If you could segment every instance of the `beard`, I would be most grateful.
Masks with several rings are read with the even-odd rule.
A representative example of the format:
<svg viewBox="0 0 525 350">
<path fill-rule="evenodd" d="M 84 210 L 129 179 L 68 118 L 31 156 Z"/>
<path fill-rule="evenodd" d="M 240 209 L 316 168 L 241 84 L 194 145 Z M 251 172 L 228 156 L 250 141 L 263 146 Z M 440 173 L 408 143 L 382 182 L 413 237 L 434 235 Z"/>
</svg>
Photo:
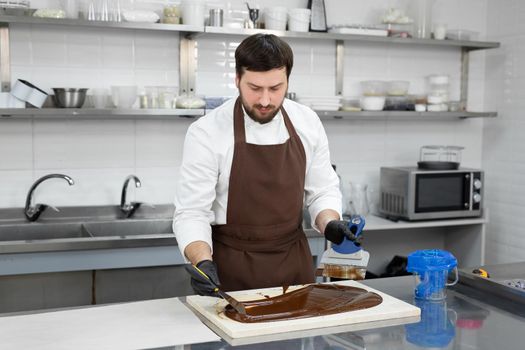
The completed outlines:
<svg viewBox="0 0 525 350">
<path fill-rule="evenodd" d="M 261 124 L 265 124 L 271 121 L 277 115 L 281 108 L 284 101 L 284 98 L 278 106 L 271 104 L 267 106 L 263 106 L 259 104 L 257 104 L 250 106 L 246 103 L 242 95 L 239 90 L 241 98 L 242 104 L 246 112 L 251 119 Z"/>
</svg>

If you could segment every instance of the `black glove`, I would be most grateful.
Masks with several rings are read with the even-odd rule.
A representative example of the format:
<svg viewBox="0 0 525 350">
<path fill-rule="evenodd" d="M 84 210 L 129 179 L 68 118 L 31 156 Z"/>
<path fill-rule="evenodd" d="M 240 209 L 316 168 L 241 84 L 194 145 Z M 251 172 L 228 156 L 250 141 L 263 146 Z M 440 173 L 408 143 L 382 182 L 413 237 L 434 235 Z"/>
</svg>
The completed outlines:
<svg viewBox="0 0 525 350">
<path fill-rule="evenodd" d="M 191 285 L 195 293 L 199 295 L 208 296 L 214 296 L 218 297 L 218 294 L 214 291 L 215 289 L 209 281 L 190 265 L 186 265 L 185 268 L 190 273 L 191 277 Z M 217 266 L 213 261 L 209 260 L 201 260 L 196 266 L 208 276 L 216 285 L 220 286 L 220 282 L 218 277 Z"/>
<path fill-rule="evenodd" d="M 342 220 L 331 220 L 327 225 L 324 232 L 326 239 L 333 243 L 338 245 L 342 243 L 345 237 L 353 242 L 359 246 L 363 235 L 359 235 L 359 237 L 356 237 L 354 232 L 349 228 L 349 222 Z M 355 226 L 352 227 L 355 229 Z"/>
</svg>

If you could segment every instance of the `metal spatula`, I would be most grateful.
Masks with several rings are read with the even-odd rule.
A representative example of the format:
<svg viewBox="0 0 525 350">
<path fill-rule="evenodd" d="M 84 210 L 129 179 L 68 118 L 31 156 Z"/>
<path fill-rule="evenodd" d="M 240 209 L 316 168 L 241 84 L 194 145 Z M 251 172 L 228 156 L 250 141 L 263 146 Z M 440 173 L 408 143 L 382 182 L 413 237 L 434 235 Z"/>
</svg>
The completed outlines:
<svg viewBox="0 0 525 350">
<path fill-rule="evenodd" d="M 214 288 L 214 292 L 218 294 L 222 298 L 225 300 L 240 314 L 246 315 L 246 310 L 243 304 L 235 299 L 224 291 L 220 290 L 219 286 L 205 273 L 196 266 L 191 264 L 185 266 L 187 271 L 193 276 L 200 279 L 200 280 L 204 280 L 208 283 Z"/>
</svg>

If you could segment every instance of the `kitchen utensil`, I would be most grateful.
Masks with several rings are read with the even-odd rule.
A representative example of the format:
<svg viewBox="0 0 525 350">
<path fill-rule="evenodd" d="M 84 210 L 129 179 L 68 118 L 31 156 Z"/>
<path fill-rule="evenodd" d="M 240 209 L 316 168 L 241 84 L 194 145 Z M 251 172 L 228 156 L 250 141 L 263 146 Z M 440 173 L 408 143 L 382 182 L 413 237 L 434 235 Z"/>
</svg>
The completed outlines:
<svg viewBox="0 0 525 350">
<path fill-rule="evenodd" d="M 433 27 L 434 27 L 433 32 L 433 38 L 437 40 L 442 40 L 446 38 L 446 32 L 447 28 L 446 24 L 440 23 L 435 23 Z"/>
<path fill-rule="evenodd" d="M 67 18 L 76 19 L 79 17 L 79 10 L 78 5 L 79 7 L 79 1 L 75 0 L 62 0 L 60 1 L 62 9 L 66 12 L 65 13 Z"/>
<path fill-rule="evenodd" d="M 137 86 L 112 86 L 111 89 L 112 93 L 111 97 L 114 104 L 117 108 L 131 108 L 135 102 L 137 98 Z"/>
<path fill-rule="evenodd" d="M 360 86 L 361 84 L 362 94 L 365 96 L 385 96 L 386 90 L 386 82 L 384 81 L 374 80 L 370 80 L 368 81 L 361 81 Z"/>
<path fill-rule="evenodd" d="M 343 97 L 341 100 L 341 108 L 339 108 L 343 111 L 361 111 L 359 97 Z"/>
<path fill-rule="evenodd" d="M 361 108 L 365 111 L 379 111 L 383 110 L 385 103 L 386 99 L 385 96 L 362 96 L 360 100 L 360 104 Z"/>
<path fill-rule="evenodd" d="M 404 96 L 408 93 L 410 82 L 408 81 L 404 81 L 399 80 L 395 81 L 391 81 L 387 82 L 387 94 L 390 96 Z"/>
<path fill-rule="evenodd" d="M 183 24 L 198 26 L 204 26 L 204 17 L 205 12 L 206 4 L 204 0 L 182 0 L 181 9 L 182 7 L 182 12 Z"/>
<path fill-rule="evenodd" d="M 217 284 L 207 275 L 195 265 L 186 265 L 185 267 L 188 272 L 193 276 L 198 279 L 207 281 L 210 285 L 214 287 L 214 292 L 218 294 L 222 298 L 228 302 L 238 313 L 242 314 L 246 314 L 246 310 L 243 304 L 235 299 L 225 292 L 221 290 Z"/>
<path fill-rule="evenodd" d="M 121 12 L 121 7 L 120 0 L 114 0 L 113 3 L 113 8 L 112 12 L 113 18 L 112 20 L 117 22 L 121 22 L 122 21 Z"/>
<path fill-rule="evenodd" d="M 446 105 L 448 110 L 448 104 L 450 93 L 450 77 L 447 75 L 433 74 L 426 77 L 427 101 L 429 105 Z M 438 108 L 439 112 L 443 108 Z M 429 110 L 433 110 L 430 107 Z"/>
<path fill-rule="evenodd" d="M 415 36 L 418 38 L 423 38 L 430 39 L 431 35 L 432 13 L 432 9 L 436 0 L 412 0 L 412 4 L 413 16 L 415 20 Z"/>
<path fill-rule="evenodd" d="M 108 0 L 99 0 L 98 3 L 98 7 L 96 13 L 96 19 L 99 21 L 109 21 L 109 5 Z"/>
<path fill-rule="evenodd" d="M 209 14 L 209 26 L 223 27 L 223 9 L 219 8 L 214 8 L 216 9 L 210 9 Z"/>
<path fill-rule="evenodd" d="M 163 18 L 162 22 L 164 23 L 175 24 L 180 24 L 181 14 L 181 10 L 179 5 L 169 5 L 164 7 L 163 12 Z"/>
<path fill-rule="evenodd" d="M 257 23 L 256 23 L 259 17 L 259 9 L 254 8 L 250 8 L 249 4 L 247 2 L 245 3 L 248 9 L 249 13 L 249 17 L 251 21 L 253 26 L 252 28 L 257 28 Z"/>
<path fill-rule="evenodd" d="M 326 32 L 327 30 L 326 12 L 324 0 L 308 0 L 308 7 L 311 11 L 310 31 L 319 32 Z"/>
<path fill-rule="evenodd" d="M 127 22 L 134 22 L 151 23 L 155 23 L 159 21 L 160 19 L 159 15 L 152 11 L 140 10 L 129 10 L 127 11 L 123 11 L 122 14 L 122 18 Z"/>
<path fill-rule="evenodd" d="M 93 88 L 92 90 L 91 88 L 92 95 L 91 97 L 94 107 L 100 109 L 106 108 L 107 106 L 108 94 L 109 96 L 108 90 L 104 88 Z"/>
<path fill-rule="evenodd" d="M 387 96 L 385 102 L 384 110 L 410 111 L 416 110 L 415 109 L 415 103 L 414 99 L 407 96 Z"/>
<path fill-rule="evenodd" d="M 40 108 L 44 103 L 48 95 L 47 93 L 42 90 L 26 80 L 18 79 L 15 83 L 11 91 L 11 95 L 17 99 L 28 103 L 35 107 Z M 18 104 L 16 101 L 12 101 L 15 105 Z"/>
<path fill-rule="evenodd" d="M 320 262 L 323 269 L 322 275 L 326 277 L 331 277 L 347 279 L 360 280 L 365 278 L 366 270 L 369 259 L 369 253 L 362 249 L 361 245 L 350 240 L 345 237 L 341 244 L 332 244 L 323 254 Z M 348 226 L 353 233 L 357 237 L 361 236 L 365 223 L 364 217 L 357 215 L 353 215 L 349 221 Z"/>
<path fill-rule="evenodd" d="M 202 98 L 197 96 L 191 95 L 183 95 L 176 99 L 176 106 L 177 108 L 186 109 L 197 109 L 204 108 L 206 104 L 205 100 Z"/>
<path fill-rule="evenodd" d="M 88 88 L 51 88 L 54 92 L 54 101 L 57 106 L 63 108 L 81 108 L 85 101 L 86 95 Z"/>
<path fill-rule="evenodd" d="M 464 147 L 459 146 L 437 145 L 426 145 L 421 147 L 420 152 L 420 160 L 418 163 L 418 168 L 432 170 L 451 170 L 458 169 L 461 161 L 461 153 Z"/>
<path fill-rule="evenodd" d="M 446 287 L 455 285 L 458 281 L 457 259 L 450 252 L 437 249 L 430 249 L 426 250 L 418 250 L 408 255 L 407 272 L 414 272 L 414 280 L 416 285 L 414 290 L 415 296 L 418 299 L 438 301 L 446 299 Z M 447 281 L 448 275 L 451 270 L 455 270 L 455 280 L 449 284 Z"/>
<path fill-rule="evenodd" d="M 288 10 L 288 30 L 298 32 L 309 32 L 309 26 L 311 14 L 311 10 L 302 8 L 296 8 Z"/>
<path fill-rule="evenodd" d="M 479 32 L 469 30 L 459 29 L 451 29 L 446 31 L 446 37 L 447 39 L 456 40 L 477 40 L 479 35 Z"/>
<path fill-rule="evenodd" d="M 287 18 L 287 9 L 284 7 L 273 7 L 265 9 L 264 13 L 265 23 L 265 29 L 284 31 L 286 30 Z"/>
</svg>

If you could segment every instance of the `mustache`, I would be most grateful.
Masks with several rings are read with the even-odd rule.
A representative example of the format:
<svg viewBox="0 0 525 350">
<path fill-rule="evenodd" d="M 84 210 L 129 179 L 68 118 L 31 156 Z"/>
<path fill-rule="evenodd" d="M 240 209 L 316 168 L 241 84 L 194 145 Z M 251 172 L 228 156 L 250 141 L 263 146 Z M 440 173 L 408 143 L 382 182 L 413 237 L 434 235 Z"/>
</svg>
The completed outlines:
<svg viewBox="0 0 525 350">
<path fill-rule="evenodd" d="M 254 107 L 258 109 L 262 108 L 269 109 L 275 109 L 276 107 L 275 105 L 271 105 L 263 106 L 260 104 L 255 104 Z"/>
</svg>

